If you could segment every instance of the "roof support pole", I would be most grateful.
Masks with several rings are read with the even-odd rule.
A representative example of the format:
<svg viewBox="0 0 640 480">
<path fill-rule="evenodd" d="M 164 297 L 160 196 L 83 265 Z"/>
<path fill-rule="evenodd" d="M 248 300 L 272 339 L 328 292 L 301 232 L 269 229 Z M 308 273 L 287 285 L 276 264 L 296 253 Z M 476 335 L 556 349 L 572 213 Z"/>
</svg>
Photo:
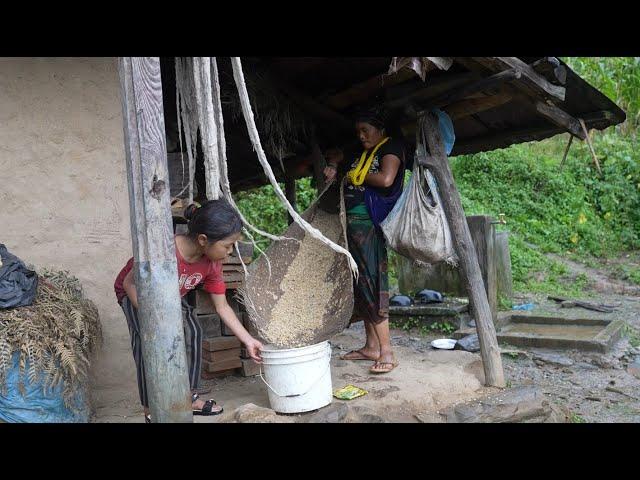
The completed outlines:
<svg viewBox="0 0 640 480">
<path fill-rule="evenodd" d="M 420 136 L 428 146 L 431 155 L 418 161 L 430 168 L 438 183 L 442 205 L 450 226 L 454 247 L 459 258 L 459 266 L 462 279 L 469 296 L 470 304 L 475 315 L 476 325 L 480 345 L 486 386 L 505 387 L 504 373 L 492 315 L 477 255 L 458 192 L 456 187 L 440 133 L 437 117 L 429 112 L 420 114 L 418 128 L 422 131 Z"/>
<path fill-rule="evenodd" d="M 193 422 L 192 414 L 181 306 L 177 280 L 178 276 L 172 227 L 166 145 L 159 57 L 120 57 L 119 70 L 124 123 L 124 133 L 135 278 L 139 307 L 138 314 L 150 411 L 153 422 Z"/>
</svg>

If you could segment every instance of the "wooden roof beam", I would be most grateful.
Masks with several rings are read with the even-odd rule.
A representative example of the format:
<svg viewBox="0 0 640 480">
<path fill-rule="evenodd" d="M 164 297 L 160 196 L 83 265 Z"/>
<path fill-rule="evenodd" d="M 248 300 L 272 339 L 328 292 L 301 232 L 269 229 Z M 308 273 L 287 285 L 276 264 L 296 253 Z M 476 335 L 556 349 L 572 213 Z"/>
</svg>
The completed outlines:
<svg viewBox="0 0 640 480">
<path fill-rule="evenodd" d="M 552 84 L 532 67 L 516 57 L 454 57 L 455 61 L 474 71 L 481 69 L 491 72 L 496 73 L 511 69 L 521 72 L 521 77 L 515 84 L 519 90 L 531 97 L 536 98 L 541 98 L 555 103 L 560 101 L 564 101 L 566 90 L 563 86 L 558 86 Z"/>
<path fill-rule="evenodd" d="M 398 84 L 417 76 L 413 70 L 404 68 L 393 74 L 381 74 L 352 86 L 347 89 L 329 96 L 323 103 L 334 109 L 341 110 L 359 102 L 365 101 L 384 88 Z"/>
</svg>

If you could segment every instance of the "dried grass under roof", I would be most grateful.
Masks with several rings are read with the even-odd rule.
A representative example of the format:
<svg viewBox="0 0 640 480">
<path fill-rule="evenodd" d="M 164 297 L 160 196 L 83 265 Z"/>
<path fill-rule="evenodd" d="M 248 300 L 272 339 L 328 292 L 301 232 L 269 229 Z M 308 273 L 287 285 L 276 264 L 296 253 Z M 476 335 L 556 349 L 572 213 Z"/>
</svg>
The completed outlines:
<svg viewBox="0 0 640 480">
<path fill-rule="evenodd" d="M 24 373 L 28 363 L 27 377 L 32 384 L 42 379 L 46 389 L 52 389 L 63 383 L 63 392 L 65 404 L 70 408 L 74 407 L 73 396 L 77 388 L 86 383 L 90 364 L 90 356 L 101 340 L 101 330 L 98 313 L 94 304 L 83 296 L 81 285 L 77 279 L 66 272 L 44 270 L 40 273 L 36 298 L 33 305 L 6 310 L 0 310 L 0 383 L 4 389 L 7 370 L 13 365 L 12 359 L 14 352 L 19 352 L 20 379 L 24 378 Z M 24 393 L 24 384 L 20 384 L 19 389 Z"/>
<path fill-rule="evenodd" d="M 250 64 L 245 61 L 246 66 L 244 70 L 246 83 L 253 111 L 265 151 L 271 156 L 281 159 L 287 157 L 301 145 L 308 145 L 314 133 L 314 122 L 274 85 L 265 67 L 258 65 L 254 62 Z M 242 118 L 242 109 L 232 73 L 226 69 L 220 69 L 221 102 L 231 114 L 234 122 Z"/>
</svg>

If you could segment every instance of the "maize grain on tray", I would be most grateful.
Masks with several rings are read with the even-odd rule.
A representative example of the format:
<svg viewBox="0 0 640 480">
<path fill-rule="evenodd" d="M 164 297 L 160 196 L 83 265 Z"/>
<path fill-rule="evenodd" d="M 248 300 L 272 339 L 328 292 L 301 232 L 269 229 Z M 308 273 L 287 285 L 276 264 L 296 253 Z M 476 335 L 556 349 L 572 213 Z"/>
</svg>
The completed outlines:
<svg viewBox="0 0 640 480">
<path fill-rule="evenodd" d="M 334 284 L 331 278 L 327 278 L 335 257 L 334 251 L 309 235 L 305 234 L 298 253 L 288 267 L 279 288 L 283 293 L 271 311 L 271 316 L 262 333 L 267 341 L 279 347 L 288 348 L 306 346 L 315 332 L 322 327 L 325 314 L 333 299 Z M 341 226 L 334 216 L 319 210 L 312 224 L 331 240 L 337 243 L 341 233 Z"/>
</svg>

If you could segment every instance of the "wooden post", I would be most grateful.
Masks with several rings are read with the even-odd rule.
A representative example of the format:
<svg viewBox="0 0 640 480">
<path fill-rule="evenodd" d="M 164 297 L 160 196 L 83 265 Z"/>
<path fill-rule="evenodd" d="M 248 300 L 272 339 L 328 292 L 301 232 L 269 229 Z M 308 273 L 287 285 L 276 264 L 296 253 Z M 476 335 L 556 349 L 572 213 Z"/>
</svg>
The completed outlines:
<svg viewBox="0 0 640 480">
<path fill-rule="evenodd" d="M 438 183 L 443 207 L 450 225 L 453 242 L 459 258 L 460 271 L 467 290 L 475 315 L 477 331 L 480 345 L 486 384 L 490 386 L 504 387 L 505 383 L 500 351 L 497 340 L 491 311 L 484 286 L 477 255 L 461 203 L 441 137 L 437 117 L 429 112 L 425 112 L 419 118 L 419 127 L 431 153 L 422 162 L 430 168 Z"/>
<path fill-rule="evenodd" d="M 135 280 L 139 306 L 138 310 L 150 411 L 153 422 L 193 422 L 179 291 L 175 246 L 173 238 L 162 94 L 159 59 L 155 57 L 120 57 L 119 64 L 124 123 L 124 132 L 134 263 Z"/>
<path fill-rule="evenodd" d="M 297 211 L 296 182 L 294 177 L 290 175 L 286 175 L 285 180 L 285 195 L 287 199 L 294 209 Z M 289 213 L 287 213 L 289 226 L 293 223 L 293 219 Z"/>
<path fill-rule="evenodd" d="M 489 216 L 480 216 L 467 216 L 467 223 L 473 244 L 475 248 L 484 285 L 494 324 L 497 319 L 497 273 L 495 259 L 495 228 L 493 224 L 494 219 Z"/>
<path fill-rule="evenodd" d="M 497 282 L 498 295 L 506 298 L 510 300 L 513 295 L 513 285 L 511 263 L 509 244 L 509 232 L 504 231 L 496 233 L 495 244 L 495 254 Z"/>
</svg>

